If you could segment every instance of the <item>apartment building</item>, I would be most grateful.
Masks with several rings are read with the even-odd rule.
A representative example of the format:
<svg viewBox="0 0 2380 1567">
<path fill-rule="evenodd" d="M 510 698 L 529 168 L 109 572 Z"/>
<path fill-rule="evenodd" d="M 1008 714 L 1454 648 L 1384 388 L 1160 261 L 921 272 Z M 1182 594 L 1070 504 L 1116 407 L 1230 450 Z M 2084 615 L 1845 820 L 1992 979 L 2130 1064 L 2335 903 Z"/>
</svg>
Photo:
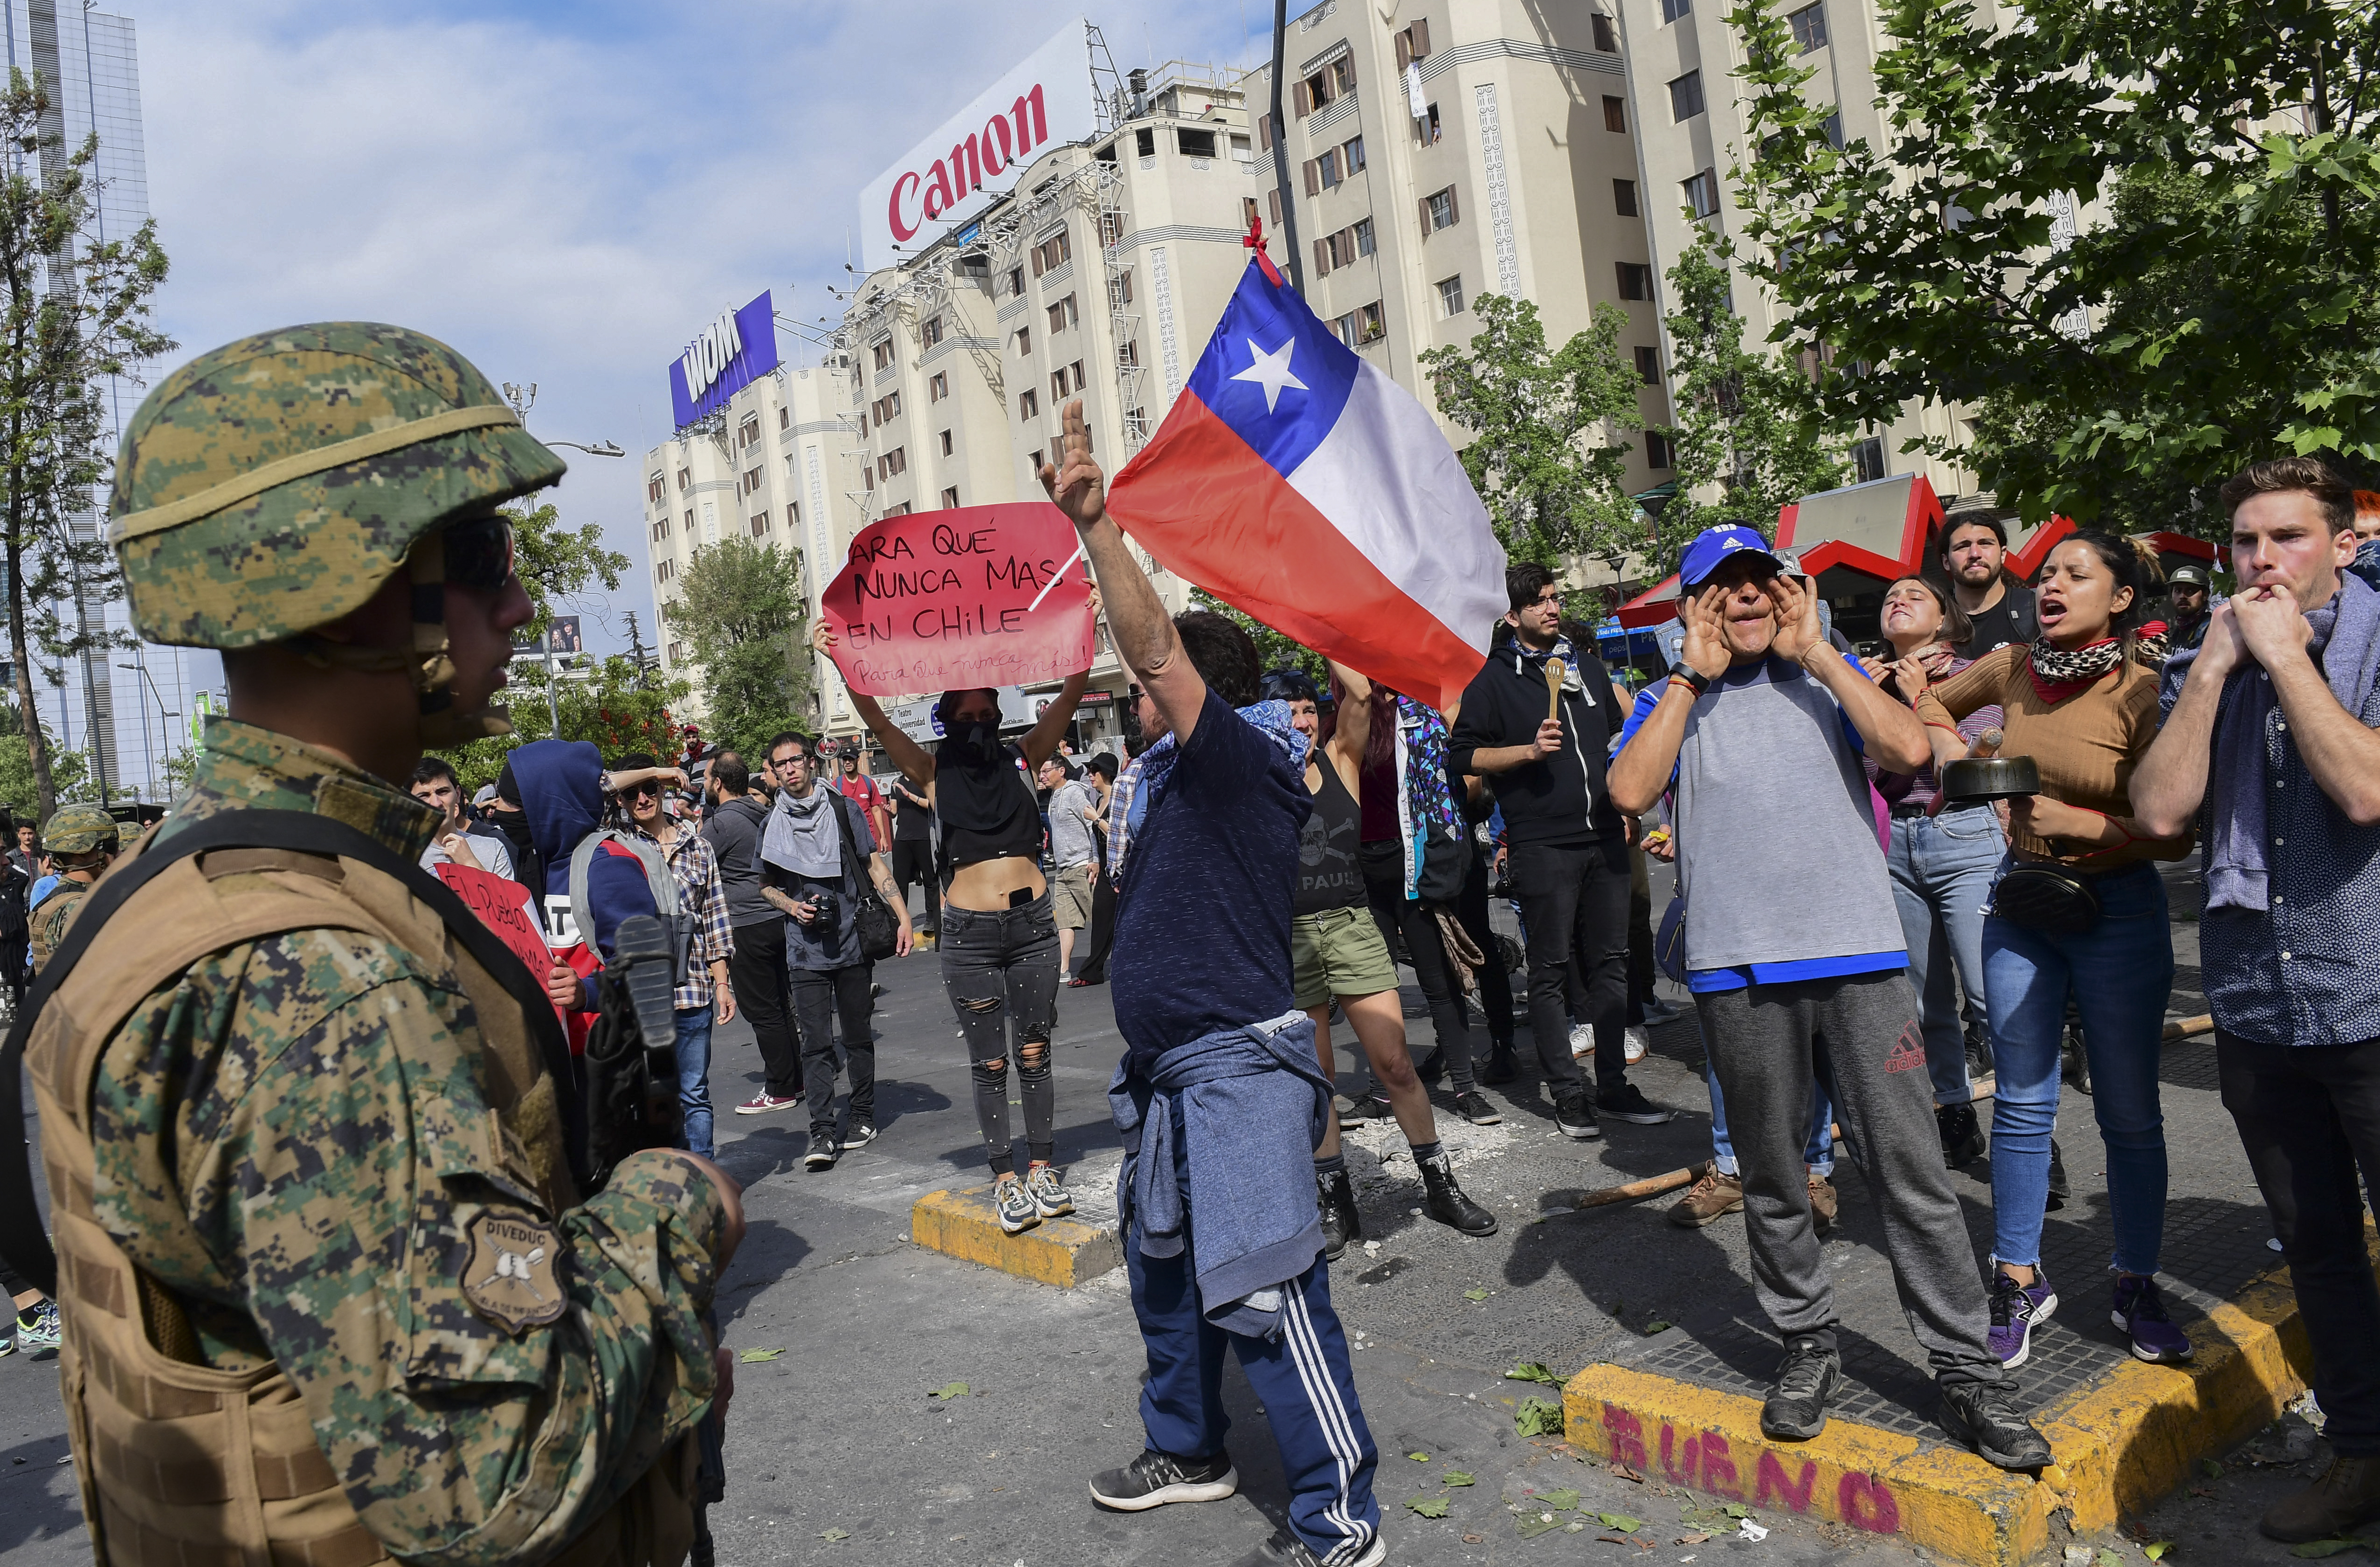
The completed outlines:
<svg viewBox="0 0 2380 1567">
<path fill-rule="evenodd" d="M 1153 71 L 1135 71 L 1115 105 L 1115 125 L 1086 141 L 1055 146 L 1026 166 L 1011 192 L 898 264 L 869 274 L 852 295 L 838 338 L 850 360 L 848 400 L 864 417 L 855 519 L 1038 497 L 1038 466 L 1061 455 L 1062 407 L 1080 396 L 1095 453 L 1111 474 L 1148 440 L 1184 384 L 1247 262 L 1242 237 L 1256 209 L 1258 164 L 1241 91 L 1227 72 L 1177 61 Z M 1080 730 L 1090 744 L 1120 736 L 1129 679 L 1102 630 Z M 1190 588 L 1143 554 L 1140 560 L 1170 609 L 1187 607 Z"/>
<path fill-rule="evenodd" d="M 1616 303 L 1629 315 L 1623 337 L 1647 383 L 1641 407 L 1646 422 L 1668 421 L 1658 354 L 1659 332 L 1633 121 L 1611 111 L 1628 91 L 1618 34 L 1589 5 L 1548 6 L 1524 0 L 1434 0 L 1388 10 L 1354 0 L 1322 0 L 1288 24 L 1281 113 L 1290 185 L 1275 187 L 1270 115 L 1257 115 L 1258 163 L 1269 226 L 1294 213 L 1305 298 L 1344 340 L 1429 405 L 1434 401 L 1417 357 L 1432 347 L 1466 343 L 1480 329 L 1471 304 L 1486 292 L 1534 301 L 1551 346 L 1587 328 L 1597 304 Z M 1629 487 L 1639 493 L 1670 479 L 1669 456 L 1659 442 L 1630 435 Z M 1247 77 L 1247 100 L 1261 110 L 1271 102 L 1269 65 Z M 1470 437 L 1449 426 L 1457 445 Z"/>
<path fill-rule="evenodd" d="M 1732 169 L 1740 164 L 1747 141 L 1743 90 L 1734 74 L 1743 58 L 1722 0 L 1596 0 L 1616 10 L 1628 68 L 1626 99 L 1607 98 L 1607 112 L 1634 125 L 1657 298 L 1667 298 L 1666 271 L 1691 245 L 1696 225 L 1718 237 L 1741 237 L 1743 215 L 1736 207 Z M 1885 139 L 1875 73 L 1876 56 L 1888 45 L 1875 7 L 1865 0 L 1811 0 L 1785 16 L 1801 64 L 1817 71 L 1803 90 L 1813 101 L 1835 106 L 1828 131 L 1836 145 L 1862 138 L 1880 146 Z M 1853 483 L 1917 472 L 1943 497 L 1974 491 L 1977 481 L 1966 469 L 1899 448 L 1913 435 L 1952 437 L 1962 433 L 1952 409 L 1912 405 L 1890 426 L 1865 431 L 1852 450 Z M 1734 308 L 1746 322 L 1746 344 L 1763 342 L 1783 312 L 1739 266 L 1731 287 Z M 1986 0 L 1976 21 L 1990 26 L 1994 9 Z M 1670 364 L 1670 344 L 1663 338 L 1662 366 Z"/>
<path fill-rule="evenodd" d="M 819 367 L 779 366 L 743 387 L 715 415 L 648 449 L 645 456 L 645 554 L 660 617 L 655 634 L 664 672 L 692 677 L 693 650 L 669 615 L 695 552 L 734 536 L 803 553 L 803 589 L 813 613 L 860 520 L 851 495 L 860 493 L 857 419 L 847 399 L 852 381 L 844 356 L 830 354 Z M 830 661 L 819 660 L 818 680 L 821 720 L 853 722 L 847 695 Z"/>
</svg>

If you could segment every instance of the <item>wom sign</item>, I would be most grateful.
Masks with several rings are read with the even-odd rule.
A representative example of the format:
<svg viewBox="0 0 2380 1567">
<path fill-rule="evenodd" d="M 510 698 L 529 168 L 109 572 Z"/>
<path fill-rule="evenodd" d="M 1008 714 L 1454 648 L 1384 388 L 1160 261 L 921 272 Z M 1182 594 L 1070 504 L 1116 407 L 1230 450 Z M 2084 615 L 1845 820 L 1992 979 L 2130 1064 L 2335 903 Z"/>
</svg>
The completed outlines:
<svg viewBox="0 0 2380 1567">
<path fill-rule="evenodd" d="M 1098 124 L 1088 65 L 1086 22 L 1072 21 L 1026 60 L 958 111 L 863 190 L 859 200 L 864 266 L 871 271 L 891 265 L 940 236 L 939 225 L 959 222 L 981 211 L 1030 160 L 1050 146 L 1085 140 L 1097 133 Z"/>
<path fill-rule="evenodd" d="M 715 410 L 756 378 L 779 365 L 771 294 L 766 291 L 738 310 L 722 313 L 694 340 L 669 370 L 674 425 L 681 429 Z"/>
</svg>

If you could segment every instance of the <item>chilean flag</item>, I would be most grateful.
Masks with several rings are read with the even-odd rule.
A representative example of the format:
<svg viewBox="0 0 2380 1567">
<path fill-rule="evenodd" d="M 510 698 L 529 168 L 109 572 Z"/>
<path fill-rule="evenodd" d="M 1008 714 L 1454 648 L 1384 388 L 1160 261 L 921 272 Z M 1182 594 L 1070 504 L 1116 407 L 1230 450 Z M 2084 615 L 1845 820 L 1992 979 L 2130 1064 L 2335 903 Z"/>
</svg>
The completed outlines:
<svg viewBox="0 0 2380 1567">
<path fill-rule="evenodd" d="M 1492 626 L 1507 610 L 1505 554 L 1458 458 L 1418 400 L 1342 344 L 1257 252 L 1189 380 L 1155 436 L 1111 482 L 1108 508 L 1123 528 L 1163 565 L 1271 627 L 1397 691 L 1448 711 L 1484 663 Z"/>
</svg>

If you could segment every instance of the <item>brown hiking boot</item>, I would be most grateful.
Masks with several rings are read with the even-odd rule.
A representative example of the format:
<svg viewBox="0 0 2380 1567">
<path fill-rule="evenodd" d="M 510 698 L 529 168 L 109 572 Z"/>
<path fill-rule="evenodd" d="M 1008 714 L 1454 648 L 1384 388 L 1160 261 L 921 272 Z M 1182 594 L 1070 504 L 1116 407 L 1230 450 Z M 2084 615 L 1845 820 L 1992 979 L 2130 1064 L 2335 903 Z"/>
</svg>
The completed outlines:
<svg viewBox="0 0 2380 1567">
<path fill-rule="evenodd" d="M 1706 1226 L 1727 1215 L 1743 1208 L 1743 1188 L 1740 1175 L 1720 1174 L 1714 1166 L 1706 1166 L 1702 1175 L 1668 1212 L 1669 1221 L 1682 1227 L 1696 1228 Z"/>
<path fill-rule="evenodd" d="M 1816 1235 L 1823 1237 L 1828 1234 L 1835 1225 L 1839 1210 L 1838 1195 L 1828 1177 L 1811 1169 L 1807 1173 L 1807 1192 Z"/>
<path fill-rule="evenodd" d="M 2260 1526 L 2265 1537 L 2288 1544 L 2342 1537 L 2361 1524 L 2380 1517 L 2380 1457 L 2336 1455 L 2326 1472 L 2313 1486 L 2281 1501 L 2264 1514 Z"/>
</svg>

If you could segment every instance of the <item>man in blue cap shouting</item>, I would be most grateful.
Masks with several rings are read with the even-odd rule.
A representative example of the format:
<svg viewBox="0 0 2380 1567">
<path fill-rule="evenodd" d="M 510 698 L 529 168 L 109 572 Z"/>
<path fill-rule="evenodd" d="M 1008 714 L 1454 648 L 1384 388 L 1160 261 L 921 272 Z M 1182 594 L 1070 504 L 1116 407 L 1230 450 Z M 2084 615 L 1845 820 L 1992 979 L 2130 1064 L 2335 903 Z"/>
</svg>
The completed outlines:
<svg viewBox="0 0 2380 1567">
<path fill-rule="evenodd" d="M 1816 1436 L 1841 1375 L 1830 1282 L 1810 1211 L 1803 1151 L 1815 1075 L 1824 1071 L 1848 1138 L 1863 1151 L 1900 1301 L 1937 1377 L 1946 1433 L 2006 1469 L 2039 1468 L 2051 1451 L 2013 1403 L 2013 1385 L 1987 1344 L 1986 1294 L 1940 1151 L 1915 998 L 1905 976 L 1906 952 L 1861 763 L 1866 753 L 1892 771 L 1912 771 L 1934 759 L 1917 717 L 1837 651 L 1822 632 L 1815 590 L 1747 527 L 1706 529 L 1689 545 L 1681 571 L 1682 659 L 1639 698 L 1608 776 L 1619 809 L 1640 813 L 1672 791 L 1679 884 L 1686 899 L 1684 962 L 1741 1168 L 1756 1295 L 1785 1342 L 1786 1354 L 1761 1415 L 1764 1434 L 1787 1440 Z"/>
</svg>

